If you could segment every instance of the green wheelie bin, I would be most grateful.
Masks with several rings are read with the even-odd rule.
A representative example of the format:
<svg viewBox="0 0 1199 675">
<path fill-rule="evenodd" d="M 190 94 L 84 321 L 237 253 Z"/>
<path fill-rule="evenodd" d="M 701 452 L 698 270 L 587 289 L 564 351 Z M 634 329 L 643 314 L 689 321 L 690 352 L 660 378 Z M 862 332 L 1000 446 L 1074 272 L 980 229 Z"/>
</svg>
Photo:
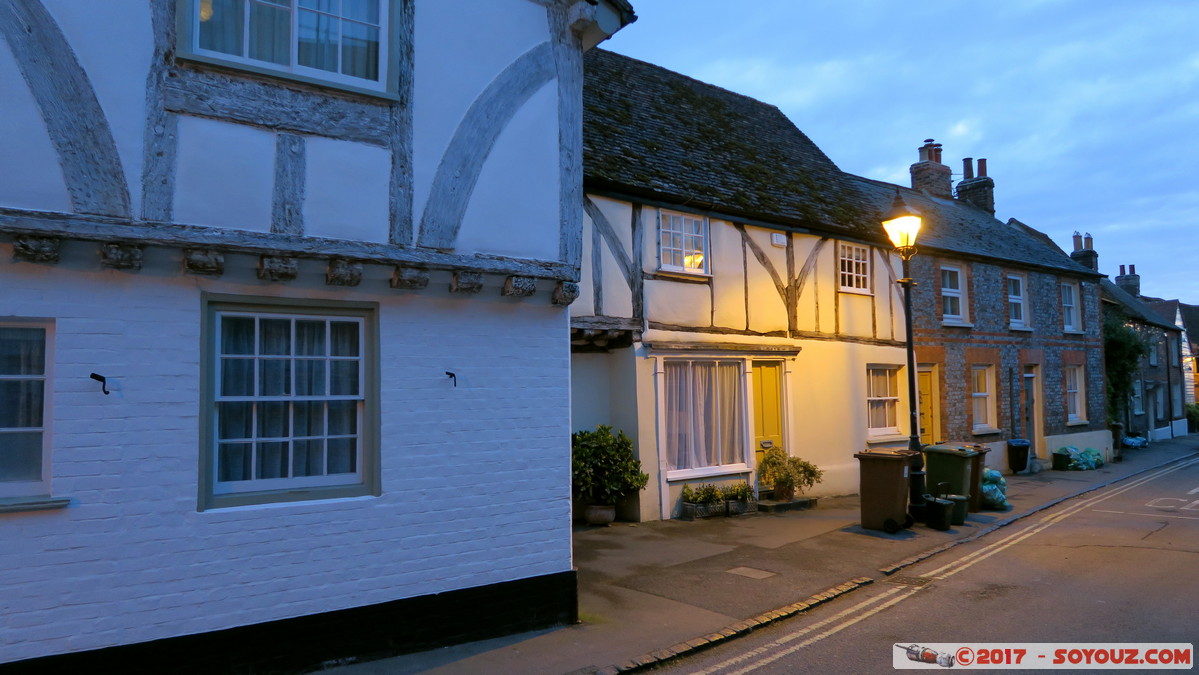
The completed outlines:
<svg viewBox="0 0 1199 675">
<path fill-rule="evenodd" d="M 928 485 L 948 484 L 948 493 L 965 496 L 964 504 L 957 505 L 964 517 L 972 488 L 972 468 L 973 460 L 979 453 L 970 447 L 949 445 L 930 445 L 923 448 Z"/>
</svg>

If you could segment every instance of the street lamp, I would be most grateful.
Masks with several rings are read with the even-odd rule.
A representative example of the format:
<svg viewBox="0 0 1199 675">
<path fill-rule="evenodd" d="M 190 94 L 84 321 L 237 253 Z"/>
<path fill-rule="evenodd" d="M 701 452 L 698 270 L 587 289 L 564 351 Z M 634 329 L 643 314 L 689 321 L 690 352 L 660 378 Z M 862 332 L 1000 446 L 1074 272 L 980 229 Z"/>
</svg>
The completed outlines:
<svg viewBox="0 0 1199 675">
<path fill-rule="evenodd" d="M 924 500 L 925 480 L 924 464 L 918 424 L 917 392 L 911 295 L 911 287 L 915 285 L 910 272 L 910 259 L 917 251 L 915 244 L 922 222 L 920 215 L 905 204 L 897 188 L 890 211 L 882 219 L 883 228 L 902 260 L 902 270 L 903 278 L 898 281 L 904 290 L 904 306 L 907 341 L 906 349 L 908 378 L 908 394 L 910 414 L 909 429 L 909 448 L 911 452 L 909 484 L 909 510 L 916 520 L 924 520 L 926 504 Z"/>
<path fill-rule="evenodd" d="M 885 231 L 902 260 L 902 270 L 903 278 L 898 281 L 904 290 L 904 306 L 907 341 L 908 390 L 910 414 L 910 430 L 909 449 L 919 453 L 922 448 L 919 437 L 918 415 L 916 393 L 916 376 L 911 299 L 911 287 L 915 285 L 910 273 L 910 259 L 917 251 L 915 244 L 922 222 L 921 217 L 906 204 L 897 190 L 890 210 L 884 217 L 882 224 Z"/>
</svg>

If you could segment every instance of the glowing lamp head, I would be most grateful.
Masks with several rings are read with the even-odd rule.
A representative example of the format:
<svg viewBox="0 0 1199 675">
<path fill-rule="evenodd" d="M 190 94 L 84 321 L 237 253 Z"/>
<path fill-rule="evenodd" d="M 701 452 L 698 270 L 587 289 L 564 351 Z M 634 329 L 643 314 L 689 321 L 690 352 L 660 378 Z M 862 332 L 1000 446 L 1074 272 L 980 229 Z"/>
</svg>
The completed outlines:
<svg viewBox="0 0 1199 675">
<path fill-rule="evenodd" d="M 882 223 L 887 235 L 895 247 L 900 249 L 914 247 L 922 222 L 921 217 L 905 203 L 897 190 L 890 210 L 883 219 Z"/>
</svg>

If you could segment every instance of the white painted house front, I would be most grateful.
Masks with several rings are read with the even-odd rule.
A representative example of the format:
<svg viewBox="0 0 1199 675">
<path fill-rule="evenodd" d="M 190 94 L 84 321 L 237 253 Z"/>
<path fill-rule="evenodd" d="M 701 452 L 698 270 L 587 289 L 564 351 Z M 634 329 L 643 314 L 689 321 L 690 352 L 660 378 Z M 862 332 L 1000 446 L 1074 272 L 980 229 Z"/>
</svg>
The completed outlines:
<svg viewBox="0 0 1199 675">
<path fill-rule="evenodd" d="M 632 437 L 650 484 L 623 516 L 644 521 L 677 517 L 684 484 L 756 481 L 756 467 L 765 447 L 777 446 L 822 468 L 825 480 L 809 492 L 815 496 L 857 493 L 860 469 L 853 453 L 872 447 L 907 445 L 903 301 L 897 281 L 900 263 L 884 240 L 879 213 L 852 207 L 862 201 L 841 171 L 775 107 L 627 57 L 595 49 L 585 57 L 585 219 L 581 295 L 571 307 L 573 427 L 577 430 L 608 423 Z"/>
<path fill-rule="evenodd" d="M 348 0 L 316 3 L 299 0 L 0 0 L 0 407 L 0 663 L 72 669 L 167 655 L 183 670 L 212 673 L 238 665 L 291 668 L 573 620 L 577 609 L 570 534 L 568 309 L 579 292 L 582 51 L 634 19 L 624 0 Z"/>
</svg>

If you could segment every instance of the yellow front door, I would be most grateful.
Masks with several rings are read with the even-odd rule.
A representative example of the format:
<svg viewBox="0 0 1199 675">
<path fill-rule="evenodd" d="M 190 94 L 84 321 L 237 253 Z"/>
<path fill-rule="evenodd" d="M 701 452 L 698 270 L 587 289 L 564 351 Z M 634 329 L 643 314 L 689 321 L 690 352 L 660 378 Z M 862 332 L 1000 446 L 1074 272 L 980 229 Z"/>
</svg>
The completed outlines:
<svg viewBox="0 0 1199 675">
<path fill-rule="evenodd" d="M 935 430 L 937 418 L 935 413 L 936 403 L 933 387 L 933 371 L 919 371 L 917 382 L 919 404 L 918 409 L 918 414 L 920 430 L 920 442 L 925 445 L 934 443 Z"/>
<path fill-rule="evenodd" d="M 783 447 L 782 382 L 782 363 L 775 361 L 753 362 L 754 444 L 756 455 L 756 465 L 760 465 L 766 447 L 774 446 Z"/>
</svg>

